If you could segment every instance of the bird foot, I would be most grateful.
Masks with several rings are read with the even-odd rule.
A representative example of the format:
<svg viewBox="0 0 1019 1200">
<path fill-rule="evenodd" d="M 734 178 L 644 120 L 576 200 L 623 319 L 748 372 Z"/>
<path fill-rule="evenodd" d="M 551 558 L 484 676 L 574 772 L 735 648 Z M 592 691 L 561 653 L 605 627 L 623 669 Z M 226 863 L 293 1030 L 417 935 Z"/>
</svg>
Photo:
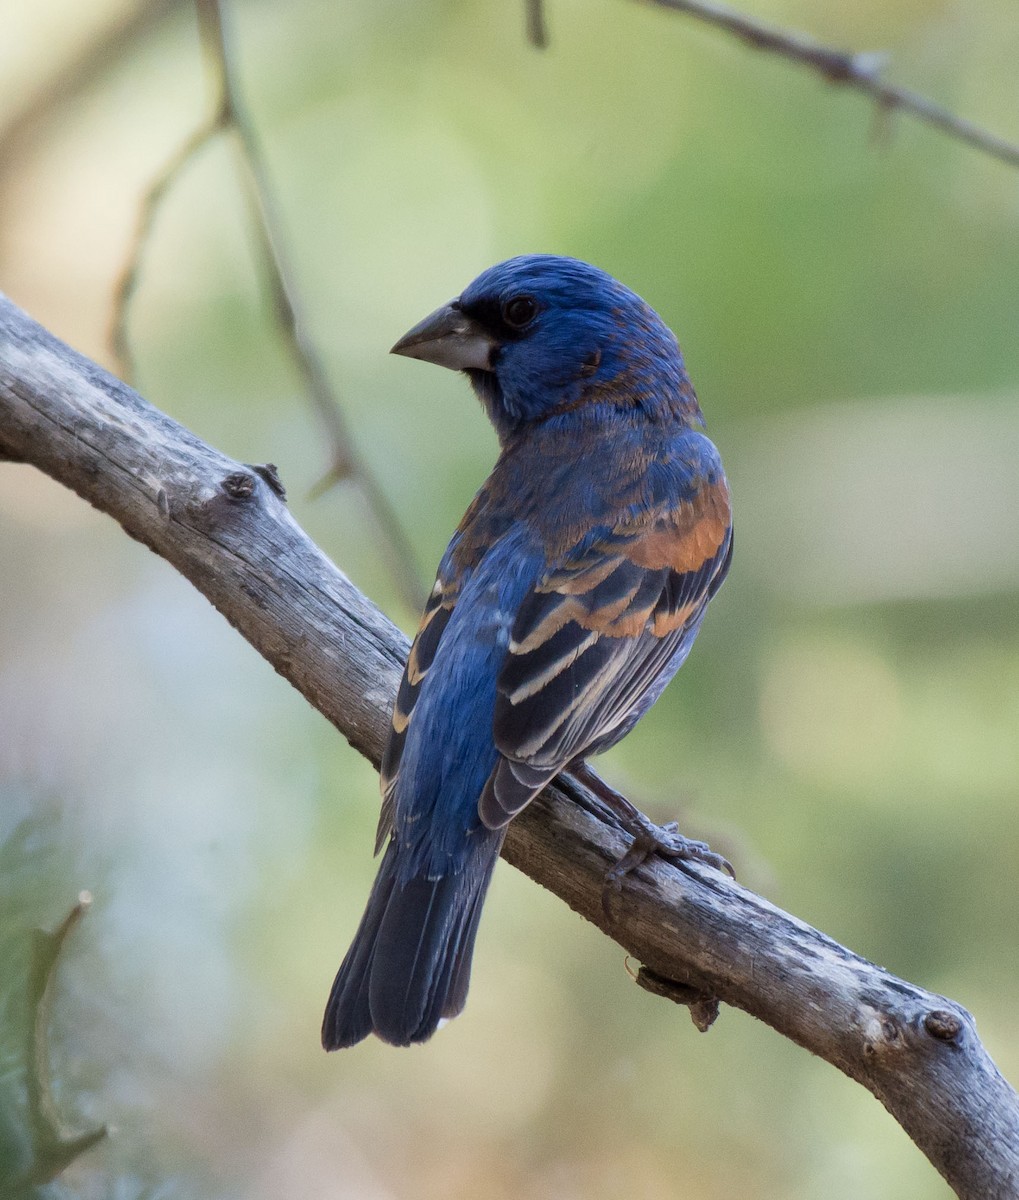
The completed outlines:
<svg viewBox="0 0 1019 1200">
<path fill-rule="evenodd" d="M 676 861 L 697 861 L 735 878 L 735 872 L 730 862 L 723 856 L 711 850 L 707 843 L 687 838 L 679 833 L 676 821 L 657 826 L 641 812 L 637 811 L 627 817 L 624 828 L 631 834 L 633 840 L 629 848 L 606 874 L 603 887 L 602 906 L 607 916 L 611 916 L 611 897 L 622 892 L 622 879 L 654 854 Z"/>
<path fill-rule="evenodd" d="M 605 876 L 602 897 L 603 912 L 612 920 L 611 897 L 621 892 L 623 878 L 655 853 L 677 862 L 698 861 L 735 878 L 735 871 L 727 859 L 715 852 L 704 842 L 689 839 L 679 834 L 677 822 L 656 825 L 628 799 L 609 785 L 581 759 L 571 764 L 570 773 L 613 811 L 633 840 L 629 848 Z"/>
</svg>

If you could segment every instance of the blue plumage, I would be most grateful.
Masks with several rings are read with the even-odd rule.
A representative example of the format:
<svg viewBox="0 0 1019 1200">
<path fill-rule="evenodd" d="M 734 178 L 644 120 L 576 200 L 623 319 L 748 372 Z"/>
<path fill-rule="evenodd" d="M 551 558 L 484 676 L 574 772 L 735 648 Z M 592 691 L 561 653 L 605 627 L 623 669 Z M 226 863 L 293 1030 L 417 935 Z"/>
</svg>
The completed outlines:
<svg viewBox="0 0 1019 1200">
<path fill-rule="evenodd" d="M 423 1041 L 465 1004 L 478 917 L 508 822 L 556 773 L 619 741 L 648 709 L 688 654 L 708 603 L 727 572 L 732 543 L 728 489 L 716 449 L 695 427 L 703 421 L 674 336 L 646 303 L 602 271 L 574 259 L 529 255 L 493 267 L 406 335 L 393 351 L 465 371 L 498 431 L 502 454 L 447 548 L 405 670 L 382 768 L 383 805 L 378 843 L 387 847 L 364 917 L 334 984 L 322 1028 L 327 1050 L 353 1044 L 372 1032 L 395 1045 Z"/>
</svg>

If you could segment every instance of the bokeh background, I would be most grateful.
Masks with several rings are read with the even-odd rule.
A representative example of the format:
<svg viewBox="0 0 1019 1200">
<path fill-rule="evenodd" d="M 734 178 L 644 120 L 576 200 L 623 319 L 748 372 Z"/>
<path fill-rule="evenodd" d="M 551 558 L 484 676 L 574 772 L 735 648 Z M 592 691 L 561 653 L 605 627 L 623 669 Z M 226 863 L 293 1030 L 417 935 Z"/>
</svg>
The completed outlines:
<svg viewBox="0 0 1019 1200">
<path fill-rule="evenodd" d="M 676 330 L 733 485 L 738 525 L 736 564 L 686 668 L 642 726 L 602 764 L 624 790 L 730 853 L 746 883 L 892 971 L 967 1004 L 1004 1074 L 1019 1081 L 1019 516 L 1019 172 L 901 118 L 882 125 L 866 102 L 671 13 L 618 0 L 549 0 L 550 49 L 527 46 L 520 4 L 487 0 L 252 0 L 230 6 L 244 87 L 264 144 L 310 325 L 365 455 L 401 516 L 425 577 L 495 454 L 495 439 L 461 379 L 385 353 L 399 334 L 496 260 L 527 250 L 569 253 L 595 261 L 644 294 Z M 57 1099 L 71 1128 L 107 1121 L 115 1132 L 40 1197 L 436 1200 L 440 1197 L 941 1200 L 950 1192 L 875 1100 L 827 1066 L 735 1010 L 702 1037 L 681 1011 L 634 988 L 617 948 L 504 864 L 486 906 L 468 1011 L 425 1048 L 401 1053 L 373 1042 L 328 1058 L 317 1046 L 321 1007 L 374 875 L 375 775 L 180 577 L 80 501 L 26 466 L 0 465 L 0 1157 L 23 1155 L 24 985 L 30 928 L 55 925 L 85 887 L 96 899 L 60 970 L 51 1041 Z M 131 239 L 142 189 L 205 113 L 209 92 L 190 5 L 166 2 L 81 84 L 74 63 L 137 4 L 0 1 L 0 287 L 67 341 L 107 364 L 111 291 Z M 308 498 L 327 461 L 323 438 L 269 314 L 231 146 L 216 142 L 181 176 L 160 213 L 129 325 L 144 395 L 237 459 L 278 463 L 299 521 L 405 629 L 416 624 L 389 577 L 370 510 L 350 484 Z M 853 6 L 744 0 L 745 10 L 851 48 L 890 51 L 889 75 L 1019 139 L 1019 30 L 1013 0 L 861 0 Z"/>
</svg>

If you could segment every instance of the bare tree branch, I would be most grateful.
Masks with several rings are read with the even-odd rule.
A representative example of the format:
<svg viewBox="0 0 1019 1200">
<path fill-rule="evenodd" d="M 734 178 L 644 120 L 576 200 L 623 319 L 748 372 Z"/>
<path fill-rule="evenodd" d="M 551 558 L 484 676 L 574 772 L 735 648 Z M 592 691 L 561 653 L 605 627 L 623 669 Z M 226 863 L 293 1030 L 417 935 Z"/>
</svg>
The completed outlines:
<svg viewBox="0 0 1019 1200">
<path fill-rule="evenodd" d="M 876 1095 L 962 1198 L 991 1200 L 1019 1195 L 1019 1099 L 980 1044 L 972 1017 L 958 1005 L 889 974 L 735 883 L 705 868 L 651 861 L 628 876 L 609 916 L 601 905 L 605 873 L 626 847 L 626 837 L 596 799 L 569 776 L 562 776 L 511 824 L 504 856 L 606 933 L 642 964 L 643 986 L 690 1006 L 699 1026 L 710 1025 L 712 997 L 739 1007 L 836 1066 Z M 378 765 L 407 641 L 296 526 L 280 497 L 273 471 L 238 464 L 200 441 L 112 376 L 61 343 L 0 297 L 0 455 L 33 464 L 78 493 L 181 571 L 273 665 L 362 753 Z"/>
<path fill-rule="evenodd" d="M 338 396 L 310 333 L 290 257 L 286 249 L 277 202 L 258 135 L 242 98 L 232 45 L 219 0 L 195 0 L 200 31 L 215 89 L 211 113 L 174 154 L 150 186 L 142 200 L 137 230 L 115 290 L 110 339 L 125 379 L 132 378 L 133 366 L 127 327 L 130 308 L 154 220 L 165 195 L 195 154 L 219 131 L 235 134 L 259 261 L 267 283 L 273 315 L 325 433 L 331 455 L 327 471 L 314 493 L 320 494 L 338 481 L 351 478 L 360 488 L 381 531 L 388 567 L 406 603 L 417 612 L 426 597 L 411 544 L 395 511 L 369 464 L 357 451 Z"/>
</svg>

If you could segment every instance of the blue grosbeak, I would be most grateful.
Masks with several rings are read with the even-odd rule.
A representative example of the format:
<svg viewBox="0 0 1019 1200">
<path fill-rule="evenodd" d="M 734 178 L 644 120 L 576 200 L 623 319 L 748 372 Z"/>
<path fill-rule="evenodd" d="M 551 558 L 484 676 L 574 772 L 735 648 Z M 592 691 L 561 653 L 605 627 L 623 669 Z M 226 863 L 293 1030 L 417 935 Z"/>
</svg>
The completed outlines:
<svg viewBox="0 0 1019 1200">
<path fill-rule="evenodd" d="M 602 271 L 574 259 L 540 255 L 515 258 L 485 271 L 458 298 L 420 322 L 392 351 L 465 372 L 495 427 L 502 447 L 497 464 L 464 516 L 443 557 L 399 686 L 382 767 L 383 805 L 376 850 L 388 842 L 361 924 L 333 985 L 321 1033 L 327 1050 L 353 1045 L 371 1033 L 397 1046 L 423 1041 L 464 1006 L 481 908 L 509 821 L 560 771 L 584 769 L 583 759 L 618 742 L 650 707 L 685 659 L 729 564 L 732 544 L 728 487 L 717 450 L 694 426 L 704 423 L 674 335 L 643 300 Z M 679 854 L 719 861 L 700 844 L 678 839 Z"/>
</svg>

